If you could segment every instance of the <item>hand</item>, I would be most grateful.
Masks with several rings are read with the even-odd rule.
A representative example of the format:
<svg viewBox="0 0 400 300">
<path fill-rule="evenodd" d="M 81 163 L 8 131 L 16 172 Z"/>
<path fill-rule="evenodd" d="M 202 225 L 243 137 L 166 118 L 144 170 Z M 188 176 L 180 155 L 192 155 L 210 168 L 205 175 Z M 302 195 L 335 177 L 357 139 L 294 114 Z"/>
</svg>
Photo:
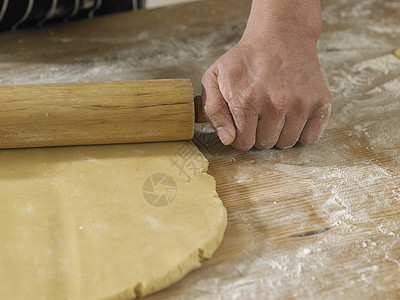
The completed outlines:
<svg viewBox="0 0 400 300">
<path fill-rule="evenodd" d="M 245 33 L 240 42 L 213 64 L 202 78 L 204 111 L 207 119 L 216 131 L 222 142 L 226 145 L 231 145 L 238 150 L 246 151 L 255 146 L 260 149 L 268 149 L 274 146 L 283 149 L 294 146 L 298 141 L 304 144 L 311 144 L 316 142 L 322 133 L 330 113 L 331 99 L 326 76 L 317 56 L 316 45 L 317 38 L 313 35 L 303 34 L 297 31 L 298 35 L 283 34 L 280 25 L 275 23 L 275 28 L 270 26 L 267 33 Z"/>
</svg>

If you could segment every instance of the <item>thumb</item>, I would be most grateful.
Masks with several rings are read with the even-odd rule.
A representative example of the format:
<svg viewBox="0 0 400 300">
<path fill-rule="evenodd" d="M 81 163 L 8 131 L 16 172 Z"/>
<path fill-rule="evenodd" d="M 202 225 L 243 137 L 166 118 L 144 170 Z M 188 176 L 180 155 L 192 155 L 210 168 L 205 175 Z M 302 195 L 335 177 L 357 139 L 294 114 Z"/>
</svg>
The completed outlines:
<svg viewBox="0 0 400 300">
<path fill-rule="evenodd" d="M 228 145 L 232 144 L 236 137 L 236 130 L 232 116 L 227 103 L 224 98 L 219 88 L 217 81 L 217 75 L 209 70 L 203 77 L 202 82 L 202 90 L 203 110 L 205 117 L 216 132 L 221 141 L 224 145 Z"/>
</svg>

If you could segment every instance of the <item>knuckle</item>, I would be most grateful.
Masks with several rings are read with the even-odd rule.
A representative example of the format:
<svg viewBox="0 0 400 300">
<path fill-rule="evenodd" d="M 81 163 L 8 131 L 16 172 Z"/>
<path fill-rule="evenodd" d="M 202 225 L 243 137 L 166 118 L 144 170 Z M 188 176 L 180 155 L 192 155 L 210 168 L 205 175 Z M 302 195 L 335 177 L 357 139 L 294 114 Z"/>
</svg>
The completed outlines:
<svg viewBox="0 0 400 300">
<path fill-rule="evenodd" d="M 258 116 L 258 112 L 253 103 L 252 104 L 253 99 L 245 96 L 241 95 L 241 93 L 236 93 L 229 99 L 230 105 L 230 106 L 235 113 L 241 115 L 247 116 L 251 116 L 257 114 Z"/>
<path fill-rule="evenodd" d="M 212 84 L 215 80 L 217 78 L 216 71 L 215 71 L 213 66 L 211 66 L 203 75 L 201 80 L 201 84 L 204 86 L 208 86 Z"/>
<path fill-rule="evenodd" d="M 332 102 L 332 96 L 328 88 L 325 95 L 323 98 L 324 99 L 326 104 L 331 104 Z"/>
<path fill-rule="evenodd" d="M 329 92 L 326 96 L 325 94 L 320 101 L 320 108 L 324 108 L 325 107 L 327 108 L 331 106 L 332 102 L 332 98 Z"/>
<path fill-rule="evenodd" d="M 331 103 L 324 103 L 326 104 L 321 104 L 317 111 L 318 114 L 320 115 L 322 119 L 326 119 L 327 120 L 330 115 L 331 111 Z"/>
<path fill-rule="evenodd" d="M 319 103 L 320 107 L 325 107 L 323 106 L 331 105 L 332 101 L 332 96 L 329 90 L 330 89 L 325 89 L 320 95 L 319 99 Z"/>
<path fill-rule="evenodd" d="M 299 140 L 300 143 L 304 145 L 311 145 L 317 142 L 317 138 L 314 136 L 307 136 L 305 137 L 301 137 Z"/>
<path fill-rule="evenodd" d="M 251 99 L 247 99 L 243 101 L 243 110 L 248 113 L 251 114 L 258 114 L 256 109 L 255 109 Z"/>
<path fill-rule="evenodd" d="M 255 142 L 255 147 L 259 149 L 270 149 L 274 147 L 277 142 L 279 138 L 279 133 L 277 132 L 273 133 L 267 133 L 263 135 L 257 137 L 256 144 Z"/>
<path fill-rule="evenodd" d="M 255 142 L 255 136 L 253 137 L 251 133 L 247 132 L 245 133 L 241 132 L 243 133 L 238 133 L 235 140 L 232 144 L 232 145 L 236 150 L 243 151 L 247 151 L 251 149 L 254 146 Z"/>
<path fill-rule="evenodd" d="M 303 99 L 298 100 L 296 104 L 296 113 L 300 118 L 304 118 L 309 113 L 310 109 L 310 102 L 303 98 Z"/>
<path fill-rule="evenodd" d="M 277 115 L 280 115 L 284 113 L 287 109 L 288 104 L 291 97 L 289 91 L 285 90 L 286 89 L 282 89 L 276 92 L 275 92 L 271 98 L 271 102 L 272 106 L 271 108 L 273 113 Z"/>
<path fill-rule="evenodd" d="M 245 144 L 237 144 L 233 145 L 234 148 L 239 151 L 247 151 L 251 149 L 254 145 L 255 144 L 247 143 Z"/>
<path fill-rule="evenodd" d="M 203 108 L 203 114 L 207 119 L 207 117 L 209 118 L 219 114 L 220 113 L 221 113 L 223 107 L 220 105 L 205 105 Z"/>
<path fill-rule="evenodd" d="M 209 85 L 209 84 L 211 81 L 211 77 L 209 73 L 211 71 L 208 71 L 202 76 L 201 83 L 204 87 L 205 86 Z"/>
<path fill-rule="evenodd" d="M 276 146 L 278 149 L 283 150 L 289 149 L 293 147 L 295 145 L 293 144 L 283 144 L 277 143 Z"/>
<path fill-rule="evenodd" d="M 297 139 L 293 140 L 289 140 L 281 141 L 280 139 L 276 145 L 276 147 L 282 150 L 288 149 L 293 147 L 294 146 L 295 146 L 298 141 Z"/>
<path fill-rule="evenodd" d="M 265 150 L 273 148 L 275 144 L 275 142 L 257 142 L 255 145 L 256 148 L 261 150 Z"/>
</svg>

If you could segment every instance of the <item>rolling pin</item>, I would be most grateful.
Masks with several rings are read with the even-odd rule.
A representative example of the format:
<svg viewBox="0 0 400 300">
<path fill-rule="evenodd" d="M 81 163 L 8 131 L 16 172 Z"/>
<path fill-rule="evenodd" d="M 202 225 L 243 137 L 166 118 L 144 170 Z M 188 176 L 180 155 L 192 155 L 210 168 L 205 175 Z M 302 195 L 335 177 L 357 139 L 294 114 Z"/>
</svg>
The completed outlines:
<svg viewBox="0 0 400 300">
<path fill-rule="evenodd" d="M 176 80 L 154 80 L 99 82 L 55 84 L 17 85 L 0 85 L 0 148 L 16 148 L 85 145 L 152 142 L 186 140 L 193 138 L 195 121 L 200 122 L 205 122 L 202 112 L 201 97 L 197 96 L 194 101 L 191 81 L 186 78 Z"/>
</svg>

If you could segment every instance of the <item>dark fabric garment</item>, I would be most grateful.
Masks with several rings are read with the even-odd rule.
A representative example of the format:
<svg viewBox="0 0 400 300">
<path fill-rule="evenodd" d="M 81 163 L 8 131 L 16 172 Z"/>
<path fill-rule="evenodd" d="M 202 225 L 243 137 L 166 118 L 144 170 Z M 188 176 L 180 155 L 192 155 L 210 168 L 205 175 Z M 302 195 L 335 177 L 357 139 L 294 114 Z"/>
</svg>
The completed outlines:
<svg viewBox="0 0 400 300">
<path fill-rule="evenodd" d="M 78 19 L 89 18 L 100 15 L 144 8 L 145 4 L 145 0 L 0 0 L 0 31 L 13 30 L 30 27 L 41 26 L 54 23 L 65 22 Z"/>
</svg>

